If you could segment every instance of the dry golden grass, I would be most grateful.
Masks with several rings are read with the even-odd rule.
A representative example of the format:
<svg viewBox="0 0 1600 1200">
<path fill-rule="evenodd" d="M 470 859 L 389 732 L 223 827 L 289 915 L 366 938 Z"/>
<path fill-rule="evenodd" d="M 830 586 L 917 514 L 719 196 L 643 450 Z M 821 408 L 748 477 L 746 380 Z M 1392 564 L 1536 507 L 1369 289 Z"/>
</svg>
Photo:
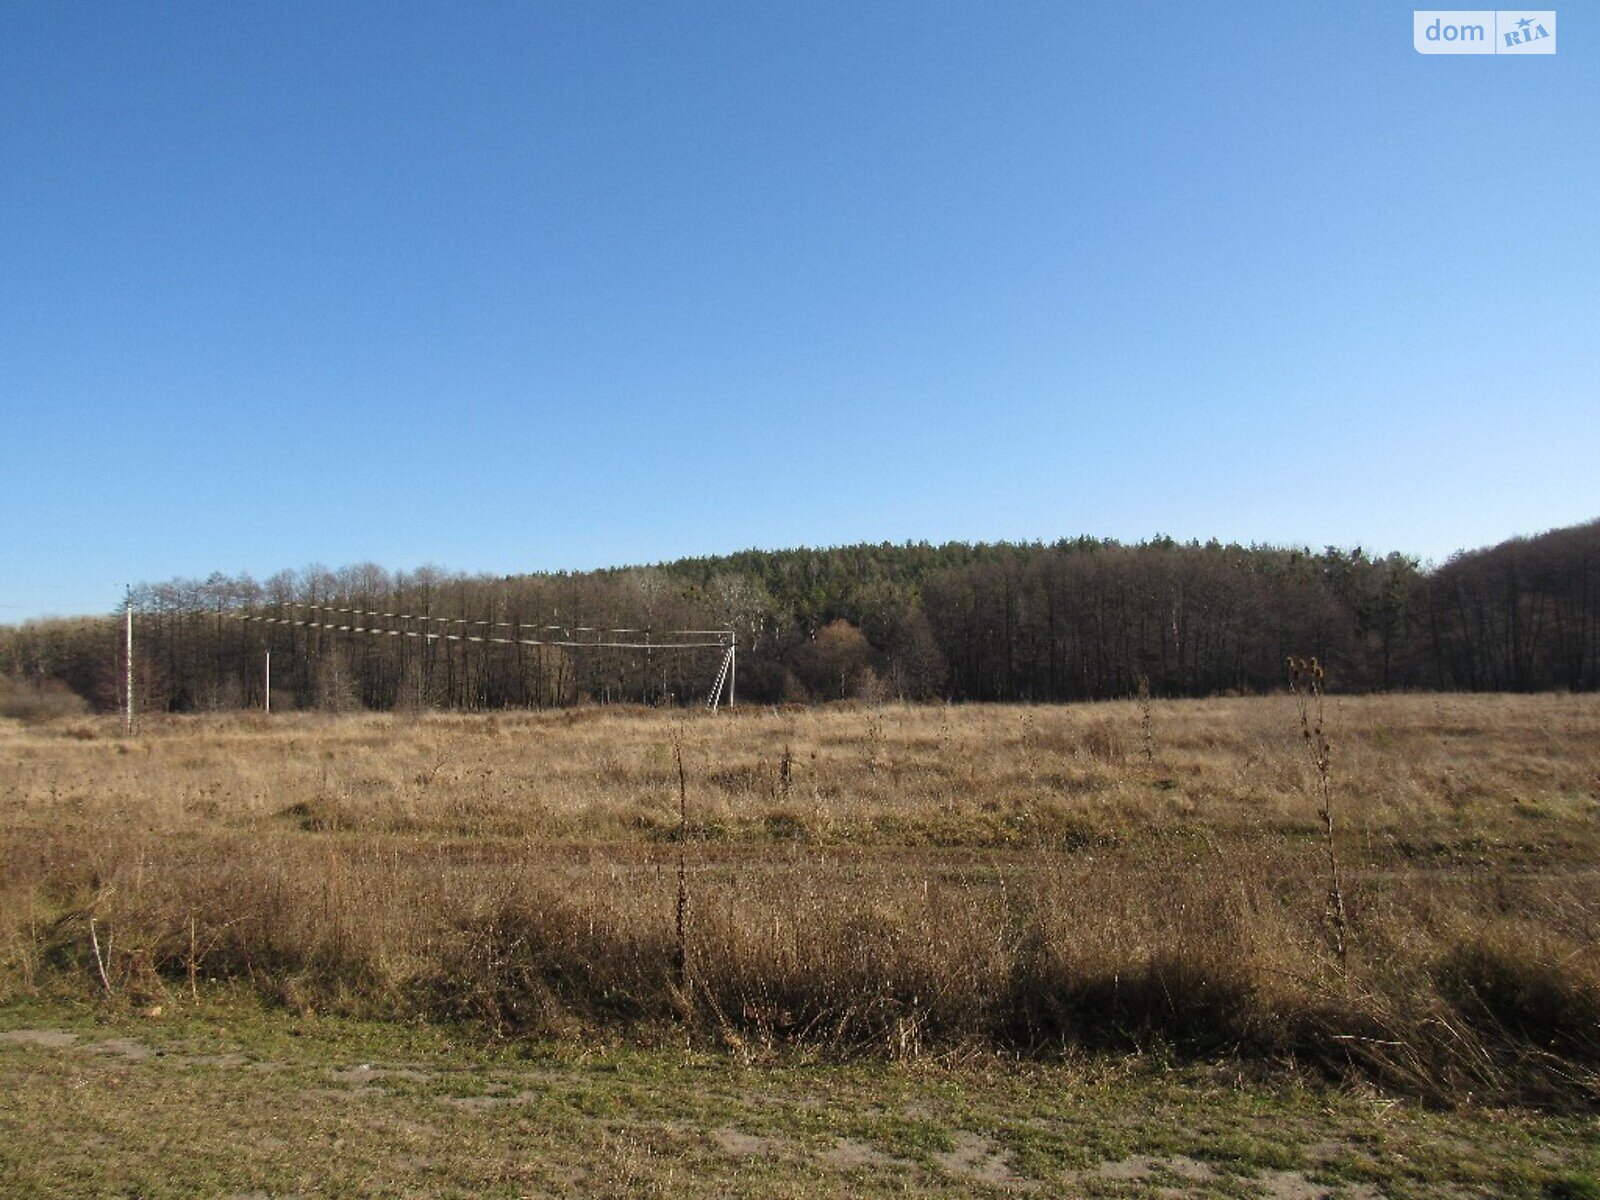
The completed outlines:
<svg viewBox="0 0 1600 1200">
<path fill-rule="evenodd" d="M 1147 760 L 1140 703 L 1053 707 L 745 709 L 716 716 L 621 709 L 412 717 L 229 716 L 157 719 L 126 741 L 109 718 L 0 725 L 0 996 L 65 985 L 173 1004 L 211 977 L 242 978 L 299 1007 L 465 1018 L 507 1031 L 686 1030 L 753 1054 L 778 1043 L 905 1054 L 975 1044 L 1039 1052 L 1071 1045 L 1154 1045 L 1312 1063 L 1443 1098 L 1495 1094 L 1562 1104 L 1594 1102 L 1600 1053 L 1600 697 L 1420 696 L 1328 700 L 1327 724 L 1349 924 L 1348 961 L 1334 955 L 1318 806 L 1292 700 L 1278 697 L 1150 704 L 1152 758 Z M 678 850 L 687 860 L 686 987 L 675 968 Z M 689 824 L 680 828 L 675 735 L 687 767 Z"/>
</svg>

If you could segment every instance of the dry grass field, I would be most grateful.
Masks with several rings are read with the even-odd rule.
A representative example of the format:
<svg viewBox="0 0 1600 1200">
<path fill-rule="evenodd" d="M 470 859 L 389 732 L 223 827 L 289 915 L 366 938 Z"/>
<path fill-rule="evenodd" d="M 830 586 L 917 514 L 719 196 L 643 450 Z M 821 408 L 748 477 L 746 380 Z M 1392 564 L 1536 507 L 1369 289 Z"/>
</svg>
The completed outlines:
<svg viewBox="0 0 1600 1200">
<path fill-rule="evenodd" d="M 1600 1052 L 1600 700 L 1586 696 L 1407 696 L 1327 700 L 1331 795 L 1350 937 L 1347 957 L 1336 954 L 1316 781 L 1291 696 L 1183 702 L 1058 707 L 744 709 L 714 716 L 616 708 L 485 715 L 152 718 L 129 740 L 109 717 L 0 727 L 0 997 L 91 993 L 131 1007 L 191 1002 L 207 984 L 227 980 L 298 1011 L 465 1021 L 499 1033 L 692 1039 L 752 1059 L 794 1046 L 826 1056 L 1146 1050 L 1284 1064 L 1438 1101 L 1493 1098 L 1566 1110 L 1595 1103 Z"/>
<path fill-rule="evenodd" d="M 1327 700 L 1324 725 L 1348 950 L 1338 954 L 1317 774 L 1292 696 L 1062 707 L 748 708 L 716 715 L 608 708 L 539 713 L 157 718 L 126 739 L 113 717 L 0 723 L 0 1089 L 0 1189 L 9 1194 L 715 1195 L 1600 1196 L 1600 698 L 1561 696 L 1412 696 Z"/>
</svg>

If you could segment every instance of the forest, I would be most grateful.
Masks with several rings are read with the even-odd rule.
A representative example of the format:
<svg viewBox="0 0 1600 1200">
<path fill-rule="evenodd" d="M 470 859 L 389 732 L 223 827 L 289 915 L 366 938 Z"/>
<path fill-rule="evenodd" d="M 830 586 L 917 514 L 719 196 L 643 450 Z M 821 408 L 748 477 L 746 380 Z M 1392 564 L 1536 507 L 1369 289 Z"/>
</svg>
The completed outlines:
<svg viewBox="0 0 1600 1200">
<path fill-rule="evenodd" d="M 1326 667 L 1330 690 L 1591 691 L 1600 679 L 1600 524 L 1599 520 L 1456 555 L 1430 570 L 1405 555 L 1154 540 L 1133 544 L 1087 538 L 1023 544 L 911 543 L 745 552 L 638 567 L 497 577 L 363 565 L 281 572 L 264 581 L 223 574 L 135 587 L 135 703 L 141 712 L 222 710 L 263 705 L 270 651 L 273 707 L 326 710 L 539 707 L 592 703 L 704 703 L 722 657 L 718 647 L 670 648 L 672 630 L 730 630 L 736 635 L 738 699 L 763 703 L 862 700 L 1049 702 L 1119 698 L 1141 692 L 1174 698 L 1257 693 L 1281 687 L 1286 656 L 1316 656 Z M 0 670 L 9 696 L 28 691 L 102 709 L 120 707 L 124 695 L 123 614 L 95 618 L 45 619 L 0 628 Z M 586 640 L 627 640 L 633 649 L 582 645 Z"/>
</svg>

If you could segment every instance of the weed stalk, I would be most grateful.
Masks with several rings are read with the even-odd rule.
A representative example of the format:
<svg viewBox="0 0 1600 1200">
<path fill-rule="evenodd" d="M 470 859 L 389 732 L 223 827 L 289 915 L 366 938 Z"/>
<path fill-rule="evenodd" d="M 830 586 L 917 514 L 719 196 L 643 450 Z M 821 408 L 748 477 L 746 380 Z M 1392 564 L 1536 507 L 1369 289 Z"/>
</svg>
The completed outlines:
<svg viewBox="0 0 1600 1200">
<path fill-rule="evenodd" d="M 1325 734 L 1324 707 L 1324 669 L 1317 658 L 1298 659 L 1291 656 L 1287 661 L 1290 689 L 1296 700 L 1303 742 L 1313 769 L 1313 781 L 1322 822 L 1329 880 L 1328 917 L 1333 929 L 1337 956 L 1341 963 L 1345 962 L 1347 951 L 1347 919 L 1340 865 L 1336 847 L 1330 776 L 1331 745 Z"/>
<path fill-rule="evenodd" d="M 1148 675 L 1141 673 L 1138 678 L 1137 697 L 1140 705 L 1143 754 L 1147 764 L 1153 762 L 1154 754 L 1151 693 Z"/>
<path fill-rule="evenodd" d="M 687 948 L 687 933 L 690 900 L 687 867 L 687 845 L 689 834 L 686 775 L 683 759 L 681 736 L 676 730 L 673 736 L 673 746 L 679 786 L 679 802 L 678 854 L 676 880 L 675 933 L 674 968 L 679 990 L 688 996 L 689 982 L 689 966 Z"/>
</svg>

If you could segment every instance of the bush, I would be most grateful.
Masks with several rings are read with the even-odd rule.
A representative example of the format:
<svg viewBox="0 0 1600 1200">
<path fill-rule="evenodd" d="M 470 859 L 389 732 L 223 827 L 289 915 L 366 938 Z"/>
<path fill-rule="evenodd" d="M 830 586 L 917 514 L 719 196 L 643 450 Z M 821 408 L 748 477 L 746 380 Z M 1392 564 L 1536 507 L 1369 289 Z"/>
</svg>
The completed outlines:
<svg viewBox="0 0 1600 1200">
<path fill-rule="evenodd" d="M 63 683 L 53 679 L 24 680 L 0 674 L 0 716 L 32 724 L 68 717 L 81 715 L 87 711 L 87 703 Z"/>
</svg>

